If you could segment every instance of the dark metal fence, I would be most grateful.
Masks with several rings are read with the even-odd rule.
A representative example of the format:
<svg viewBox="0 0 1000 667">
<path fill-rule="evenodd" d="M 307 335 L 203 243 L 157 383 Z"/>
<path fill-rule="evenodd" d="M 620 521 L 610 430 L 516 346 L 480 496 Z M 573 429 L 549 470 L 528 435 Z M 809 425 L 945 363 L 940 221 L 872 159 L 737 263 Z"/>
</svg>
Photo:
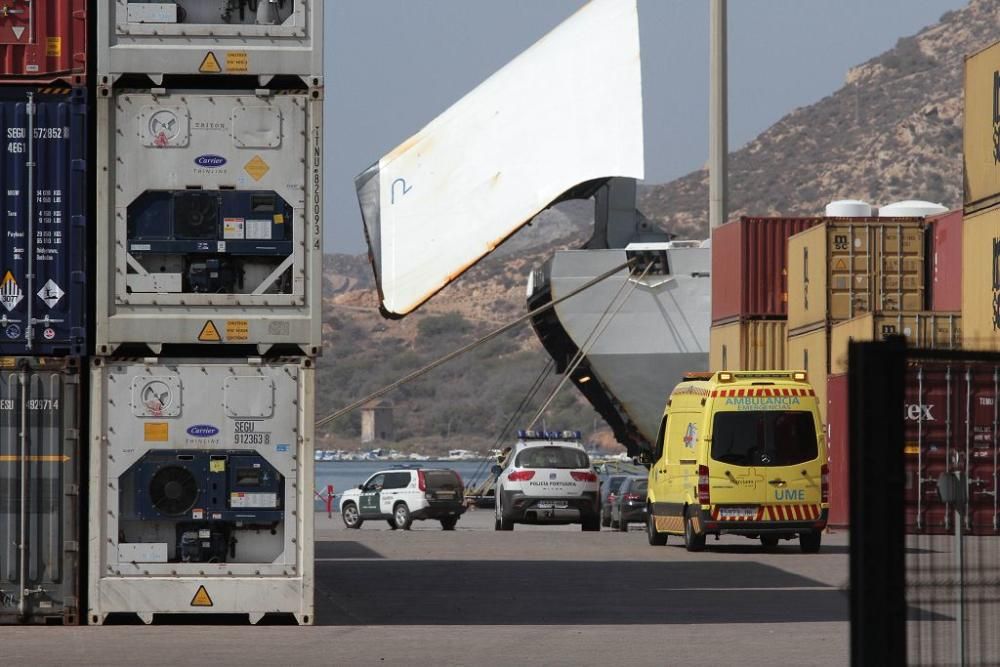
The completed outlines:
<svg viewBox="0 0 1000 667">
<path fill-rule="evenodd" d="M 907 350 L 901 339 L 850 346 L 849 404 L 851 481 L 851 652 L 854 665 L 961 665 L 1000 664 L 1000 513 L 998 509 L 998 415 L 1000 411 L 1000 354 L 959 351 Z"/>
</svg>

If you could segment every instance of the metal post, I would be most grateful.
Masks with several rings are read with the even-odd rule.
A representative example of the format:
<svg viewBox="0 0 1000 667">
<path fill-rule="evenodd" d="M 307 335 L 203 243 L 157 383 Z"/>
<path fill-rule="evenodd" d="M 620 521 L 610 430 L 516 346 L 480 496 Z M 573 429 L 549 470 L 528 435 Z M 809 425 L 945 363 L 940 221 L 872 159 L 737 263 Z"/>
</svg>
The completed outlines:
<svg viewBox="0 0 1000 667">
<path fill-rule="evenodd" d="M 27 290 L 25 296 L 27 303 L 25 330 L 26 348 L 29 353 L 33 350 L 34 324 L 33 302 L 35 297 L 34 288 L 35 232 L 34 226 L 35 208 L 35 193 L 34 189 L 35 175 L 34 131 L 36 110 L 33 93 L 28 93 L 28 98 L 26 110 L 28 127 L 27 132 L 27 190 L 26 195 L 28 199 L 27 216 L 27 237 L 26 242 L 27 264 Z"/>
<path fill-rule="evenodd" d="M 30 452 L 28 406 L 29 378 L 26 367 L 19 375 L 19 382 L 21 391 L 20 420 L 20 480 L 19 543 L 18 547 L 19 559 L 19 574 L 18 589 L 19 595 L 18 614 L 21 619 L 27 618 L 27 583 L 28 539 L 29 469 L 28 465 Z"/>
<path fill-rule="evenodd" d="M 727 0 L 711 0 L 710 35 L 710 79 L 709 122 L 710 126 L 709 147 L 709 218 L 710 228 L 714 229 L 726 222 L 727 213 L 727 164 L 728 142 L 727 97 Z"/>
<path fill-rule="evenodd" d="M 956 637 L 958 665 L 962 666 L 966 665 L 965 642 L 965 579 L 963 522 L 960 509 L 963 503 L 955 502 L 955 555 L 957 562 L 959 579 L 958 584 L 958 608 L 956 617 L 957 627 Z M 967 478 L 963 478 L 960 472 L 955 474 L 959 481 L 958 487 L 962 489 L 967 483 Z"/>
</svg>

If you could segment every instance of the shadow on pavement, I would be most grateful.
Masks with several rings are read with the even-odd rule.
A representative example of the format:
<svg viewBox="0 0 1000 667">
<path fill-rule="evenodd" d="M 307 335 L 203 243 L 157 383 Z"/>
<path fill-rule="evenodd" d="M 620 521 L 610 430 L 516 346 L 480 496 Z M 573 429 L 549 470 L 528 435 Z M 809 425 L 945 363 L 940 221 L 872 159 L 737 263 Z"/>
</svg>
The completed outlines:
<svg viewBox="0 0 1000 667">
<path fill-rule="evenodd" d="M 384 556 L 359 542 L 338 540 L 336 541 L 320 541 L 315 543 L 315 558 L 320 559 L 380 559 Z"/>
<path fill-rule="evenodd" d="M 326 625 L 462 625 L 665 624 L 819 622 L 848 620 L 847 594 L 817 581 L 758 563 L 683 562 L 503 561 L 382 561 L 316 562 L 316 621 Z"/>
</svg>

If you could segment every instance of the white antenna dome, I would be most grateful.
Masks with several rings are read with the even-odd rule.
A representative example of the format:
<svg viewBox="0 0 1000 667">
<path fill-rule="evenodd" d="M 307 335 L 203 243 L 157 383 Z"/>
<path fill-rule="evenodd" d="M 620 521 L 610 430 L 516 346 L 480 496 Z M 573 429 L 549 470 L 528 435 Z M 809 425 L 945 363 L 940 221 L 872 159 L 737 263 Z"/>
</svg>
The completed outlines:
<svg viewBox="0 0 1000 667">
<path fill-rule="evenodd" d="M 892 203 L 879 209 L 878 213 L 879 217 L 924 217 L 947 212 L 948 210 L 945 206 L 927 201 L 915 200 L 907 200 Z"/>
<path fill-rule="evenodd" d="M 873 213 L 872 206 L 866 202 L 858 200 L 837 200 L 828 204 L 825 209 L 825 215 L 828 217 L 871 217 Z"/>
</svg>

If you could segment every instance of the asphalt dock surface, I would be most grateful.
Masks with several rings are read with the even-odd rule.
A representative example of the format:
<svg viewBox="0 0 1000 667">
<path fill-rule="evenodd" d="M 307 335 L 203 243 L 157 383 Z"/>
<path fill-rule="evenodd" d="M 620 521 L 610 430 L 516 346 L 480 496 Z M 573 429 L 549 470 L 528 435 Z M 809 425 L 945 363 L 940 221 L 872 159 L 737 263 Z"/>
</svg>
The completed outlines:
<svg viewBox="0 0 1000 667">
<path fill-rule="evenodd" d="M 191 624 L 84 627 L 0 627 L 3 664 L 18 665 L 476 665 L 769 665 L 843 665 L 848 663 L 848 549 L 846 532 L 826 533 L 820 554 L 801 554 L 796 540 L 766 551 L 758 542 L 739 537 L 710 538 L 705 552 L 689 554 L 673 536 L 664 547 L 650 547 L 640 524 L 625 533 L 604 529 L 599 533 L 583 533 L 578 526 L 540 527 L 518 525 L 512 533 L 494 533 L 492 510 L 467 512 L 454 532 L 443 532 L 437 522 L 415 522 L 411 531 L 391 531 L 385 522 L 370 522 L 357 531 L 344 528 L 338 516 L 317 515 L 315 627 L 211 625 L 192 620 Z"/>
</svg>

